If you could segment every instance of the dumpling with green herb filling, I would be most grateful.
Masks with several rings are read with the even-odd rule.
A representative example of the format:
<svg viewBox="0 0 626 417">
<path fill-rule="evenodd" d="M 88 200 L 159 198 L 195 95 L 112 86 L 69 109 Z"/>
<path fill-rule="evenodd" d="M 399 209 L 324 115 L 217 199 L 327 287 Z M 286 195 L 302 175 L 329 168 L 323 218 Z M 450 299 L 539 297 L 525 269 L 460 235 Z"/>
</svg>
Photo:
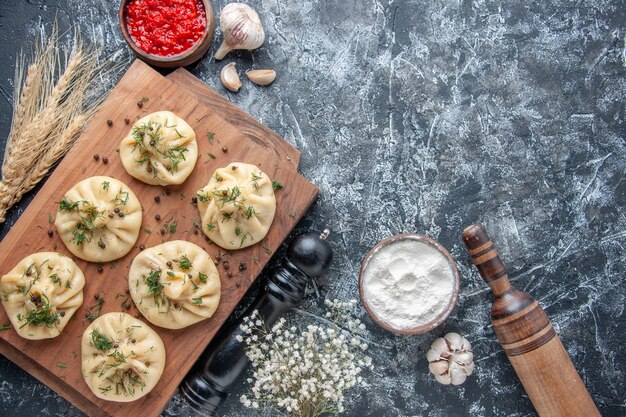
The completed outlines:
<svg viewBox="0 0 626 417">
<path fill-rule="evenodd" d="M 83 302 L 83 289 L 85 282 L 83 272 L 69 257 L 53 252 L 40 252 L 28 256 L 20 261 L 10 272 L 0 278 L 0 293 L 2 304 L 16 332 L 23 338 L 34 340 L 53 338 L 60 334 L 70 319 Z"/>
<path fill-rule="evenodd" d="M 168 111 L 159 111 L 145 116 L 134 123 L 128 135 L 121 141 L 119 154 L 123 165 L 129 174 L 139 180 L 152 185 L 167 185 L 183 183 L 193 170 L 197 161 L 198 151 L 195 132 L 183 119 Z"/>
<path fill-rule="evenodd" d="M 211 317 L 216 310 L 220 299 L 221 284 L 218 272 L 210 255 L 200 247 L 190 242 L 179 240 L 175 240 L 146 249 L 136 256 L 131 266 L 128 277 L 130 294 L 136 306 L 146 319 L 158 326 L 170 329 L 180 329 Z"/>
<path fill-rule="evenodd" d="M 165 347 L 159 335 L 146 324 L 125 313 L 119 312 L 110 312 L 99 317 L 84 330 L 81 343 L 82 363 L 82 375 L 89 388 L 98 397 L 106 400 L 118 402 L 130 402 L 142 397 L 150 392 L 157 384 L 164 370 L 166 358 Z"/>
<path fill-rule="evenodd" d="M 269 177 L 255 165 L 236 162 L 216 170 L 207 185 L 196 193 L 198 210 L 201 218 L 202 230 L 209 238 L 213 242 L 224 249 L 233 250 L 247 247 L 261 241 L 266 235 L 273 221 L 276 209 L 276 200 L 274 192 L 275 183 Z"/>
<path fill-rule="evenodd" d="M 115 178 L 103 176 L 94 176 L 81 181 L 69 190 L 61 199 L 55 221 L 55 225 L 60 237 L 68 249 L 76 256 L 84 260 L 94 262 L 106 262 L 121 258 L 130 251 L 136 242 L 140 231 L 142 219 L 142 207 L 137 197 L 129 187 Z"/>
</svg>

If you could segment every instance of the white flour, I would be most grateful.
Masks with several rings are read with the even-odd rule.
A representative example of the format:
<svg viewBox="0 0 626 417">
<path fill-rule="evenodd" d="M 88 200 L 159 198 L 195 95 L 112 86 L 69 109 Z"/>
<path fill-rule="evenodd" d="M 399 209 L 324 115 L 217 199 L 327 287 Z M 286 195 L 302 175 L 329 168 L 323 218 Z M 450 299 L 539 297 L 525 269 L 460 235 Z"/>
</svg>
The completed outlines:
<svg viewBox="0 0 626 417">
<path fill-rule="evenodd" d="M 423 325 L 434 319 L 446 309 L 454 288 L 455 278 L 454 273 L 445 256 L 432 246 L 413 239 L 404 239 L 392 243 L 378 250 L 369 261 L 364 272 L 362 280 L 363 294 L 370 308 L 379 319 L 395 329 L 408 329 Z"/>
</svg>

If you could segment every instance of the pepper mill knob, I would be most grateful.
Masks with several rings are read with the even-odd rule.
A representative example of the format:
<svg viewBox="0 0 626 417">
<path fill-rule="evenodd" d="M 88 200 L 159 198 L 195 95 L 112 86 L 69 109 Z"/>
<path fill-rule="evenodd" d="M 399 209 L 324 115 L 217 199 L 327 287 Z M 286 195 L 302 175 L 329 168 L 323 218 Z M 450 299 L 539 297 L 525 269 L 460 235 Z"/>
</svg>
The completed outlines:
<svg viewBox="0 0 626 417">
<path fill-rule="evenodd" d="M 309 277 L 319 277 L 327 270 L 333 258 L 333 252 L 327 240 L 330 232 L 327 228 L 320 234 L 313 232 L 308 232 L 297 237 L 292 241 L 287 250 L 287 259 L 301 271 Z"/>
</svg>

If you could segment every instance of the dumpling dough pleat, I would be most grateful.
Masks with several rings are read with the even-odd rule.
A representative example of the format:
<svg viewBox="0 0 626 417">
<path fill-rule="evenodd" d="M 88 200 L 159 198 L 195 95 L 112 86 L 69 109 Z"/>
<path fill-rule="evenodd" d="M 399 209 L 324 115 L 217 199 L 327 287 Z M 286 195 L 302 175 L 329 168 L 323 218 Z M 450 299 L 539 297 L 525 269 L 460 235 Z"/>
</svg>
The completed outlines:
<svg viewBox="0 0 626 417">
<path fill-rule="evenodd" d="M 221 286 L 218 271 L 208 253 L 194 243 L 178 240 L 168 242 L 142 251 L 134 260 L 129 271 L 129 287 L 131 296 L 135 304 L 146 319 L 158 326 L 170 329 L 180 329 L 211 317 L 219 305 Z"/>
<path fill-rule="evenodd" d="M 271 178 L 254 165 L 234 162 L 223 168 L 217 169 L 207 185 L 196 193 L 198 209 L 201 217 L 203 232 L 215 243 L 221 247 L 229 250 L 233 250 L 247 247 L 261 241 L 266 235 L 273 221 L 276 209 L 276 202 Z"/>
<path fill-rule="evenodd" d="M 115 178 L 103 176 L 94 176 L 86 179 L 78 183 L 67 192 L 60 201 L 55 223 L 59 235 L 66 246 L 74 255 L 82 259 L 93 262 L 106 262 L 121 258 L 130 251 L 136 242 L 140 231 L 142 219 L 142 209 L 138 199 L 132 190 L 126 185 Z"/>
<path fill-rule="evenodd" d="M 0 293 L 3 306 L 17 333 L 24 338 L 34 340 L 53 338 L 60 334 L 75 312 L 83 304 L 83 289 L 85 282 L 83 272 L 69 257 L 53 252 L 41 252 L 30 255 L 23 259 L 9 272 L 0 279 Z"/>
<path fill-rule="evenodd" d="M 146 324 L 125 313 L 113 312 L 102 315 L 87 327 L 83 334 L 81 343 L 82 361 L 82 373 L 86 383 L 94 394 L 98 397 L 106 400 L 120 402 L 128 402 L 133 401 L 149 393 L 158 382 L 164 370 L 166 358 L 165 348 L 159 335 Z"/>
<path fill-rule="evenodd" d="M 160 111 L 147 115 L 134 123 L 129 134 L 120 142 L 120 158 L 127 172 L 132 176 L 148 184 L 157 185 L 182 184 L 193 170 L 197 160 L 198 152 L 195 132 L 183 119 L 168 111 Z"/>
</svg>

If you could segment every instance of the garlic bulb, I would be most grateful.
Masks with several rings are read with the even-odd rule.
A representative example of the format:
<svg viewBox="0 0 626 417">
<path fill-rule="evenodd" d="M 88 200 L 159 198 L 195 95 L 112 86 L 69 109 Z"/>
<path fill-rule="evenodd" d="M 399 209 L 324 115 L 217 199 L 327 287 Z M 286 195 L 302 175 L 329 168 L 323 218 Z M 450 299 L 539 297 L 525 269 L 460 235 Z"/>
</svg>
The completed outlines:
<svg viewBox="0 0 626 417">
<path fill-rule="evenodd" d="M 240 3 L 230 3 L 224 7 L 220 15 L 220 27 L 224 37 L 223 42 L 215 54 L 215 60 L 222 60 L 230 51 L 239 49 L 252 50 L 258 48 L 263 44 L 265 37 L 265 33 L 258 15 L 250 6 Z"/>
<path fill-rule="evenodd" d="M 235 63 L 231 62 L 222 68 L 220 75 L 221 81 L 225 88 L 233 92 L 237 92 L 241 88 L 242 84 L 240 80 L 239 76 L 235 67 Z"/>
<path fill-rule="evenodd" d="M 426 355 L 429 362 L 429 369 L 437 381 L 445 385 L 459 385 L 466 381 L 467 376 L 471 375 L 474 369 L 473 354 L 471 350 L 471 346 L 468 340 L 456 333 L 447 333 L 443 338 L 439 338 L 434 341 Z"/>
<path fill-rule="evenodd" d="M 276 76 L 276 71 L 269 69 L 265 69 L 263 70 L 250 70 L 246 72 L 248 79 L 255 84 L 263 86 L 269 85 L 275 80 Z"/>
</svg>

